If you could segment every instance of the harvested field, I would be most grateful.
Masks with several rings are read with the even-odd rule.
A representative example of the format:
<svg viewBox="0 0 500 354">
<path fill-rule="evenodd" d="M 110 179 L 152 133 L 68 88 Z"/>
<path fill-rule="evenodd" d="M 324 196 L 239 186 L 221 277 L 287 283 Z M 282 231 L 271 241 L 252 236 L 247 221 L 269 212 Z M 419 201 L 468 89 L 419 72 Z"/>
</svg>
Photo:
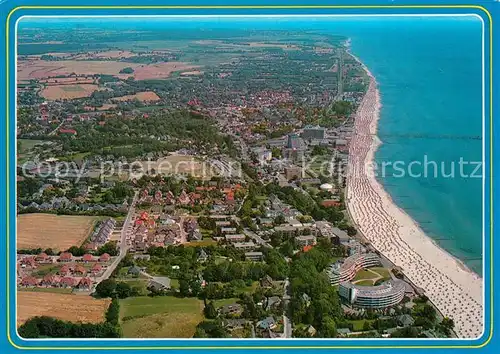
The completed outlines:
<svg viewBox="0 0 500 354">
<path fill-rule="evenodd" d="M 48 248 L 52 248 L 55 250 L 65 250 L 72 246 L 80 246 L 93 229 L 96 217 L 88 216 L 74 216 L 35 213 L 31 214 L 22 214 L 17 217 L 17 249 Z"/>
<path fill-rule="evenodd" d="M 196 76 L 201 75 L 205 72 L 202 71 L 197 70 L 193 71 L 189 71 L 180 73 L 181 76 Z"/>
<path fill-rule="evenodd" d="M 17 325 L 20 326 L 30 318 L 37 316 L 48 316 L 71 322 L 97 323 L 105 321 L 105 313 L 111 301 L 110 299 L 96 299 L 86 295 L 62 294 L 58 293 L 19 291 L 17 293 Z"/>
<path fill-rule="evenodd" d="M 169 77 L 172 72 L 177 71 L 189 70 L 199 68 L 198 66 L 182 62 L 174 62 L 151 64 L 147 65 L 143 64 L 112 61 L 103 61 L 95 60 L 91 61 L 77 60 L 43 61 L 45 60 L 18 60 L 18 80 L 40 79 L 58 76 L 68 76 L 72 74 L 81 75 L 95 75 L 99 74 L 112 75 L 124 79 L 133 76 L 136 80 L 155 79 L 160 79 Z M 119 74 L 121 70 L 128 67 L 132 68 L 135 72 L 131 74 Z"/>
<path fill-rule="evenodd" d="M 118 97 L 113 98 L 113 100 L 122 101 L 128 101 L 132 100 L 137 99 L 140 101 L 156 101 L 160 100 L 159 96 L 155 93 L 151 91 L 146 91 L 148 92 L 139 92 L 133 95 L 130 95 Z"/>
<path fill-rule="evenodd" d="M 108 59 L 116 59 L 127 58 L 137 55 L 134 53 L 129 51 L 113 50 L 108 50 L 110 51 L 105 51 L 94 53 L 93 51 L 92 53 L 80 54 L 74 57 L 74 59 L 93 59 L 97 58 Z"/>
<path fill-rule="evenodd" d="M 161 63 L 146 65 L 142 65 L 134 69 L 133 75 L 136 80 L 159 79 L 166 78 L 170 76 L 172 72 L 178 71 L 189 70 L 199 68 L 199 66 L 195 65 L 191 65 L 187 63 L 181 62 L 168 62 L 166 63 Z"/>
<path fill-rule="evenodd" d="M 19 61 L 18 66 L 18 79 L 38 79 L 58 76 L 63 75 L 68 76 L 73 73 L 77 75 L 93 75 L 98 74 L 117 75 L 119 71 L 126 67 L 132 67 L 139 66 L 139 64 L 127 63 L 111 61 L 84 61 L 72 60 L 50 61 L 39 60 L 29 62 Z"/>
<path fill-rule="evenodd" d="M 90 97 L 93 92 L 99 90 L 98 85 L 90 84 L 78 84 L 74 85 L 70 84 L 64 84 L 62 85 L 53 85 L 43 88 L 40 93 L 41 96 L 49 100 L 68 99 L 73 99 L 86 97 Z"/>
<path fill-rule="evenodd" d="M 52 85 L 78 84 L 93 84 L 97 83 L 95 79 L 93 77 L 89 76 L 90 77 L 74 77 L 58 78 L 54 78 L 42 79 L 38 81 L 49 86 Z"/>
</svg>

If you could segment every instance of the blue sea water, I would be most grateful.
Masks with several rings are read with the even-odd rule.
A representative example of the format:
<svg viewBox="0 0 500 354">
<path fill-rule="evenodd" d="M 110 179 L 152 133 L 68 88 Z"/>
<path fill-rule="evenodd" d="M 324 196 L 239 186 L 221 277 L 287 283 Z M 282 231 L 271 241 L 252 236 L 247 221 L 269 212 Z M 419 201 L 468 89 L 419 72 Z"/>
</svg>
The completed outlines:
<svg viewBox="0 0 500 354">
<path fill-rule="evenodd" d="M 476 273 L 482 274 L 482 171 L 472 174 L 482 159 L 482 56 L 481 21 L 475 18 L 430 18 L 424 19 L 406 18 L 387 21 L 382 24 L 367 21 L 351 30 L 352 50 L 368 67 L 379 83 L 382 105 L 378 133 L 383 143 L 376 154 L 376 162 L 379 167 L 385 162 L 403 161 L 407 167 L 405 177 L 399 178 L 401 174 L 393 168 L 387 168 L 384 177 L 380 169 L 378 178 L 395 202 L 420 224 L 421 228 L 443 248 L 461 260 Z M 424 169 L 414 162 L 410 177 L 408 166 L 413 161 L 427 163 L 427 176 Z M 463 173 L 459 172 L 461 159 L 469 164 L 463 164 Z M 452 177 L 452 165 L 455 169 Z"/>
<path fill-rule="evenodd" d="M 129 28 L 140 28 L 235 29 L 307 30 L 351 37 L 352 52 L 364 62 L 377 79 L 381 95 L 382 106 L 379 124 L 379 134 L 383 143 L 375 155 L 377 164 L 398 162 L 405 165 L 405 177 L 397 177 L 401 171 L 387 166 L 385 176 L 378 177 L 395 202 L 420 224 L 421 228 L 443 248 L 461 260 L 476 273 L 482 274 L 482 178 L 471 176 L 482 157 L 482 38 L 482 22 L 476 17 L 375 17 L 355 18 L 337 18 L 211 19 L 153 20 L 100 20 L 99 26 L 125 26 Z M 67 22 L 59 21 L 57 25 L 70 26 Z M 427 177 L 422 166 L 427 161 Z M 463 165 L 461 174 L 460 160 L 468 163 Z M 453 167 L 455 177 L 449 177 Z M 80 19 L 80 25 L 87 20 Z"/>
</svg>

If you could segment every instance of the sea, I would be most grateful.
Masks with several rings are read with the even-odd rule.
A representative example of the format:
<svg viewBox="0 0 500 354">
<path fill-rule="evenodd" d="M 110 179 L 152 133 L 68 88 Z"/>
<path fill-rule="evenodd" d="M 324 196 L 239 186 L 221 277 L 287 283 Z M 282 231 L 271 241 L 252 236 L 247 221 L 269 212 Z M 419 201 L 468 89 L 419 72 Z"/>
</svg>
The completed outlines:
<svg viewBox="0 0 500 354">
<path fill-rule="evenodd" d="M 471 270 L 482 276 L 483 231 L 482 226 L 482 134 L 483 118 L 482 95 L 482 21 L 474 16 L 458 17 L 384 17 L 263 18 L 212 18 L 147 20 L 142 19 L 100 20 L 99 26 L 123 26 L 127 28 L 195 29 L 204 30 L 210 29 L 237 30 L 288 30 L 344 36 L 350 39 L 351 50 L 370 70 L 378 82 L 382 104 L 378 133 L 382 143 L 376 154 L 377 177 L 397 205 L 407 212 L 439 246 L 460 260 Z M 68 21 L 58 20 L 58 25 L 70 27 L 70 21 L 88 24 L 88 18 Z"/>
<path fill-rule="evenodd" d="M 375 77 L 379 85 L 382 106 L 378 126 L 378 135 L 382 142 L 375 156 L 377 178 L 391 196 L 394 202 L 416 221 L 424 232 L 442 248 L 459 259 L 471 270 L 482 276 L 483 231 L 482 226 L 482 132 L 483 128 L 482 93 L 482 22 L 474 17 L 438 17 L 424 18 L 406 17 L 408 18 L 364 19 L 346 24 L 346 34 L 352 39 L 352 51 L 369 69 Z"/>
</svg>

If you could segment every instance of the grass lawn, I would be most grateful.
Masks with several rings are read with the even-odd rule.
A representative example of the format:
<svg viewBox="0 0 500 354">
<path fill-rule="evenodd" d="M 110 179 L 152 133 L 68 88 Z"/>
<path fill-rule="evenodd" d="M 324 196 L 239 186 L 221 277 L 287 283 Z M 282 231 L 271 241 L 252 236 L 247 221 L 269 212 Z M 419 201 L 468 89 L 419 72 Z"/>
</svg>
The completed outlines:
<svg viewBox="0 0 500 354">
<path fill-rule="evenodd" d="M 376 272 L 386 280 L 392 279 L 391 278 L 390 272 L 388 269 L 381 267 L 373 267 L 375 268 L 370 268 L 371 270 Z"/>
<path fill-rule="evenodd" d="M 139 294 L 143 295 L 147 295 L 148 291 L 147 290 L 147 285 L 148 283 L 147 278 L 120 278 L 115 280 L 117 280 L 117 282 L 124 282 L 131 286 L 139 289 Z"/>
<path fill-rule="evenodd" d="M 364 286 L 372 286 L 373 284 L 373 280 L 361 280 L 357 282 L 356 281 L 355 285 Z"/>
<path fill-rule="evenodd" d="M 171 288 L 174 289 L 179 289 L 179 280 L 177 279 L 171 278 Z"/>
<path fill-rule="evenodd" d="M 363 331 L 363 328 L 365 321 L 368 321 L 369 323 L 374 322 L 374 320 L 352 320 L 347 322 L 353 324 L 353 331 Z"/>
<path fill-rule="evenodd" d="M 18 139 L 18 153 L 22 153 L 26 152 L 30 150 L 36 145 L 44 143 L 44 141 L 42 140 L 21 139 Z"/>
<path fill-rule="evenodd" d="M 217 242 L 211 239 L 204 239 L 200 241 L 194 241 L 185 243 L 182 245 L 189 247 L 197 247 L 195 246 L 204 247 L 214 245 L 214 246 L 217 245 Z"/>
<path fill-rule="evenodd" d="M 253 293 L 256 289 L 258 287 L 259 283 L 258 281 L 255 281 L 251 284 L 253 285 L 242 287 L 244 288 L 239 288 L 235 291 L 238 293 Z"/>
<path fill-rule="evenodd" d="M 124 338 L 189 338 L 193 336 L 197 324 L 203 320 L 203 301 L 193 298 L 179 298 L 171 296 L 164 296 L 154 297 L 142 296 L 120 300 L 120 316 Z"/>
<path fill-rule="evenodd" d="M 39 265 L 36 269 L 32 274 L 33 276 L 38 277 L 42 277 L 48 274 L 53 274 L 57 273 L 62 266 L 63 265 L 57 264 L 45 264 L 43 265 Z"/>
<path fill-rule="evenodd" d="M 354 281 L 358 280 L 362 280 L 373 279 L 377 278 L 377 275 L 367 270 L 360 270 L 356 275 L 354 279 Z"/>
<path fill-rule="evenodd" d="M 19 291 L 34 292 L 40 292 L 53 293 L 68 294 L 72 293 L 72 288 L 48 288 L 40 287 L 36 287 L 34 288 L 18 288 Z"/>
<path fill-rule="evenodd" d="M 237 298 L 229 298 L 227 299 L 223 299 L 213 300 L 213 303 L 216 308 L 222 307 L 222 306 L 231 304 L 236 303 L 241 299 Z"/>
</svg>

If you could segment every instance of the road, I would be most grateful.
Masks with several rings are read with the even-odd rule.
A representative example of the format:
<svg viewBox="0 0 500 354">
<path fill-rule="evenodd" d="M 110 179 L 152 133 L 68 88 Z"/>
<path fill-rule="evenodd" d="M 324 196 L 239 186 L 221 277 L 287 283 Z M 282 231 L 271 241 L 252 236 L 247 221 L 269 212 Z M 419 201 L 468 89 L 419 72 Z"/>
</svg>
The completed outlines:
<svg viewBox="0 0 500 354">
<path fill-rule="evenodd" d="M 65 120 L 63 120 L 55 129 L 48 134 L 48 136 L 51 136 L 56 134 L 59 128 L 61 128 L 61 127 L 65 122 Z"/>
<path fill-rule="evenodd" d="M 133 218 L 135 211 L 135 206 L 139 193 L 140 192 L 136 192 L 133 198 L 132 202 L 129 207 L 128 213 L 123 225 L 121 233 L 120 242 L 119 254 L 114 261 L 105 271 L 101 277 L 96 280 L 95 286 L 102 281 L 109 278 L 117 266 L 127 253 L 128 248 L 127 243 L 127 233 L 129 232 L 130 224 Z"/>
<path fill-rule="evenodd" d="M 269 244 L 259 236 L 257 234 L 250 230 L 245 228 L 243 231 L 243 233 L 247 236 L 251 238 L 259 244 L 265 247 L 272 248 L 273 248 L 273 246 Z"/>
<path fill-rule="evenodd" d="M 290 299 L 290 294 L 289 296 L 290 291 L 289 286 L 290 288 L 290 283 L 288 278 L 285 279 L 285 280 L 283 292 L 283 301 L 285 306 L 284 307 L 283 317 L 284 333 L 285 338 L 291 338 L 292 336 L 292 324 L 290 320 L 286 315 L 288 303 Z"/>
</svg>

